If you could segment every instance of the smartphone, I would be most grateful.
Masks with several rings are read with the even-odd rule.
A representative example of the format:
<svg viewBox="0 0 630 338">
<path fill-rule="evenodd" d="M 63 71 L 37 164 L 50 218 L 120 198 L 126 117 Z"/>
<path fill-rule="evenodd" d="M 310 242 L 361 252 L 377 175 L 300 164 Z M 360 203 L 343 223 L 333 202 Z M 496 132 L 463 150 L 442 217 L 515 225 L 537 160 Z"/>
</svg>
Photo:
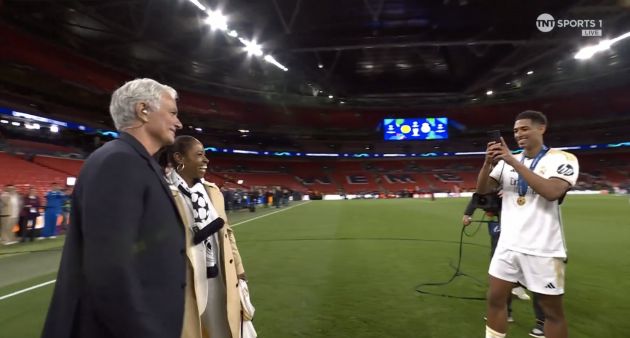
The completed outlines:
<svg viewBox="0 0 630 338">
<path fill-rule="evenodd" d="M 501 143 L 501 134 L 500 130 L 490 130 L 492 131 L 488 131 L 488 133 L 489 141 L 499 143 Z"/>
</svg>

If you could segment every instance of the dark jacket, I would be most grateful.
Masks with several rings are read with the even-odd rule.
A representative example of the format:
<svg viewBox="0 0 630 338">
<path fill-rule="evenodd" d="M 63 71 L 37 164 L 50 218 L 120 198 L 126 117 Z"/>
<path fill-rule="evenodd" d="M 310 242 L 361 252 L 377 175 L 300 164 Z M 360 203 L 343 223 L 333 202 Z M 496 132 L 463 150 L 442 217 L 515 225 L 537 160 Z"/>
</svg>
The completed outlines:
<svg viewBox="0 0 630 338">
<path fill-rule="evenodd" d="M 117 337 L 142 338 L 180 338 L 184 309 L 185 267 L 185 237 L 183 225 L 159 167 L 143 146 L 131 135 L 122 132 L 120 139 L 108 143 L 93 153 L 86 161 L 79 176 L 72 199 L 71 226 L 67 235 L 55 289 L 43 332 L 42 338 L 80 337 L 85 338 Z"/>
<path fill-rule="evenodd" d="M 32 197 L 26 194 L 22 197 L 23 205 L 22 209 L 19 217 L 26 217 L 30 219 L 35 219 L 39 214 L 39 208 L 41 207 L 39 199 L 37 196 L 32 196 Z"/>
</svg>

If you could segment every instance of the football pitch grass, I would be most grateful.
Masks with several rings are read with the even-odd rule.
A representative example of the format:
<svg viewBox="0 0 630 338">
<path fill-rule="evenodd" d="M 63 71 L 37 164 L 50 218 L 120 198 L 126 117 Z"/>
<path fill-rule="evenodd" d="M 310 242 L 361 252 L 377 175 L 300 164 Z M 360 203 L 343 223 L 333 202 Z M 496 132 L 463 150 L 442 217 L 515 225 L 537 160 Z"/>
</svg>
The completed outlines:
<svg viewBox="0 0 630 338">
<path fill-rule="evenodd" d="M 447 281 L 453 274 L 452 264 L 457 262 L 462 213 L 468 200 L 462 198 L 431 201 L 410 199 L 299 202 L 281 210 L 259 208 L 256 213 L 241 212 L 232 215 L 238 244 L 249 280 L 252 301 L 256 308 L 254 324 L 261 338 L 320 337 L 437 337 L 484 337 L 485 302 L 419 294 L 415 289 L 420 283 Z M 562 208 L 569 250 L 565 306 L 571 337 L 598 338 L 630 338 L 630 205 L 627 197 L 574 195 L 567 198 Z M 63 238 L 0 248 L 0 297 L 54 279 Z M 0 300 L 0 338 L 22 338 L 39 337 L 54 283 Z M 461 271 L 474 278 L 460 276 L 448 285 L 422 289 L 433 292 L 482 298 L 486 291 L 489 256 L 489 238 L 485 224 L 475 233 L 477 225 L 473 224 L 466 230 L 473 236 L 464 238 Z M 526 337 L 534 322 L 531 302 L 515 300 L 513 304 L 515 323 L 510 324 L 508 337 Z M 479 219 L 482 213 L 478 211 L 474 218 Z"/>
</svg>

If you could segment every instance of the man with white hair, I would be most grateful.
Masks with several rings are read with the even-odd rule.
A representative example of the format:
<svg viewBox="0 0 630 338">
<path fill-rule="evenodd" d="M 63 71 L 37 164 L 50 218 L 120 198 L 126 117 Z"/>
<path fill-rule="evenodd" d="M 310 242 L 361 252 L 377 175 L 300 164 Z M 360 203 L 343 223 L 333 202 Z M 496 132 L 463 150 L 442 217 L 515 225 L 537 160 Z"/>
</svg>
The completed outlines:
<svg viewBox="0 0 630 338">
<path fill-rule="evenodd" d="M 86 161 L 77 180 L 72 200 L 71 223 L 67 236 L 52 302 L 49 309 L 42 338 L 83 337 L 176 338 L 180 337 L 184 312 L 184 292 L 186 284 L 186 261 L 184 228 L 161 171 L 153 156 L 159 149 L 174 142 L 176 130 L 181 129 L 176 102 L 177 94 L 175 90 L 150 79 L 136 79 L 125 84 L 112 94 L 110 112 L 120 137 L 96 150 Z"/>
</svg>

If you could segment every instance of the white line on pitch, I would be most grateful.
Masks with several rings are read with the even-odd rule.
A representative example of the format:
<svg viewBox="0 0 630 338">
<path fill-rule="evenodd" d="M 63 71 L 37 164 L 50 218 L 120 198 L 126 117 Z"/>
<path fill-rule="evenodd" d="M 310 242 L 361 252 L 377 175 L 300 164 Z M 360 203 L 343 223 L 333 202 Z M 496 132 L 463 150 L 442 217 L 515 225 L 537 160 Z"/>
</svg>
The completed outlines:
<svg viewBox="0 0 630 338">
<path fill-rule="evenodd" d="M 32 290 L 54 283 L 57 280 L 51 280 L 31 287 L 8 294 L 0 297 L 0 301 Z M 279 210 L 263 215 L 252 218 L 232 225 L 232 227 L 242 224 L 274 214 L 292 209 L 293 208 L 301 206 L 310 203 L 309 201 L 303 203 Z"/>
<path fill-rule="evenodd" d="M 29 291 L 48 285 L 53 283 L 57 280 L 51 280 L 28 288 L 11 293 L 0 297 L 0 301 Z"/>
<path fill-rule="evenodd" d="M 281 212 L 289 210 L 293 208 L 298 207 L 309 203 L 312 201 L 309 201 L 296 205 L 283 209 L 279 210 L 263 215 L 252 218 L 235 224 L 231 225 L 231 227 L 234 227 L 238 225 L 242 224 L 258 219 L 275 214 Z"/>
</svg>

